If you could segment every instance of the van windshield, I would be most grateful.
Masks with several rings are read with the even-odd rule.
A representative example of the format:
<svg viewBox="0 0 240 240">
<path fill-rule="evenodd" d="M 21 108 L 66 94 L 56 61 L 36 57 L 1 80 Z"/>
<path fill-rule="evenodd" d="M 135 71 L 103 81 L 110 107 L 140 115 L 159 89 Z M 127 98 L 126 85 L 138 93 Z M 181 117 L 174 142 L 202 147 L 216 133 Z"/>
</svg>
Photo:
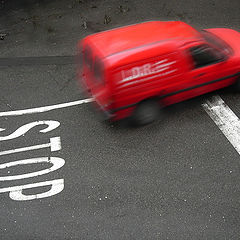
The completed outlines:
<svg viewBox="0 0 240 240">
<path fill-rule="evenodd" d="M 99 57 L 93 55 L 92 50 L 89 46 L 86 46 L 84 52 L 84 63 L 89 69 L 93 78 L 94 78 L 95 83 L 99 85 L 100 84 L 102 85 L 104 82 L 104 67 L 102 62 Z"/>
<path fill-rule="evenodd" d="M 206 30 L 201 30 L 201 34 L 206 41 L 210 44 L 215 46 L 219 49 L 220 49 L 223 54 L 226 55 L 230 55 L 232 54 L 232 50 L 230 46 L 222 40 L 212 33 L 211 33 Z"/>
</svg>

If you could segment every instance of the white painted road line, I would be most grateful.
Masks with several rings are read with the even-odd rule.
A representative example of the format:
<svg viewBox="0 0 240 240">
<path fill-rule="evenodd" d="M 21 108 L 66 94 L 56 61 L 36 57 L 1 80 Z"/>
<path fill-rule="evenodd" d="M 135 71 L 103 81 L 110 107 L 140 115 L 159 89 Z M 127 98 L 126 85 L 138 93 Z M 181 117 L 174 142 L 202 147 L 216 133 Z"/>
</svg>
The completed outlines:
<svg viewBox="0 0 240 240">
<path fill-rule="evenodd" d="M 11 176 L 0 176 L 0 181 L 9 181 L 22 179 L 34 177 L 50 173 L 51 172 L 61 168 L 65 163 L 65 160 L 61 158 L 55 157 L 41 157 L 39 158 L 25 159 L 23 160 L 15 161 L 2 164 L 0 164 L 0 169 L 4 169 L 9 168 L 15 166 L 22 165 L 26 165 L 39 163 L 43 163 L 43 162 L 52 164 L 53 165 L 49 168 L 42 170 L 41 170 L 34 172 L 23 174 Z"/>
<path fill-rule="evenodd" d="M 221 96 L 213 96 L 212 99 L 203 104 L 202 105 L 205 110 L 211 118 L 223 133 L 236 150 L 240 155 L 240 121 L 239 119 L 234 113 L 225 103 L 220 97 Z"/>
<path fill-rule="evenodd" d="M 52 110 L 64 108 L 72 106 L 80 105 L 86 103 L 92 102 L 94 100 L 91 98 L 87 98 L 89 99 L 84 99 L 71 102 L 58 104 L 54 105 L 46 106 L 42 107 L 38 107 L 29 109 L 17 110 L 12 111 L 0 112 L 0 117 L 12 116 L 16 116 L 28 114 L 38 113 L 47 112 Z"/>
<path fill-rule="evenodd" d="M 47 125 L 49 126 L 39 131 L 39 132 L 44 133 L 45 133 L 49 132 L 55 129 L 60 126 L 60 122 L 51 120 L 46 120 L 48 121 L 37 121 L 26 124 L 18 128 L 16 131 L 9 135 L 5 136 L 0 136 L 0 141 L 5 141 L 17 138 L 24 135 L 25 134 L 31 129 L 37 126 L 42 125 Z M 0 127 L 0 131 L 6 131 L 4 130 L 6 129 L 1 129 Z"/>
<path fill-rule="evenodd" d="M 46 186 L 52 184 L 54 182 L 58 182 L 56 183 L 61 184 L 63 183 L 62 179 L 58 179 L 58 180 L 47 181 L 39 183 L 28 184 L 26 185 L 14 186 L 5 188 L 1 188 L 0 191 L 0 193 L 8 192 L 13 191 L 18 191 L 20 190 L 33 188 L 38 187 Z"/>
<path fill-rule="evenodd" d="M 42 182 L 24 185 L 5 188 L 0 189 L 0 193 L 9 192 L 9 196 L 12 200 L 21 201 L 31 200 L 36 199 L 49 197 L 57 194 L 61 192 L 64 188 L 64 179 L 57 179 L 55 180 Z M 41 193 L 32 195 L 25 195 L 22 190 L 42 187 L 44 186 L 51 186 L 51 189 L 46 192 Z"/>
<path fill-rule="evenodd" d="M 54 138 L 50 138 L 50 143 L 43 144 L 37 145 L 26 147 L 20 148 L 9 150 L 4 151 L 0 152 L 0 156 L 5 155 L 16 153 L 27 151 L 35 150 L 45 148 L 51 147 L 50 148 L 52 152 L 61 150 L 61 142 L 60 137 L 52 137 Z"/>
<path fill-rule="evenodd" d="M 202 105 L 205 110 L 212 119 L 220 129 L 230 142 L 240 155 L 240 121 L 236 115 L 233 112 L 224 102 L 219 96 L 215 96 Z M 48 111 L 79 105 L 86 103 L 92 102 L 95 100 L 92 98 L 87 98 L 89 99 L 84 99 L 76 101 L 65 103 L 47 106 L 28 109 L 0 112 L 0 117 L 7 116 L 16 116 L 28 114 L 47 112 Z M 4 155 L 16 152 L 25 151 L 47 147 L 51 147 L 52 151 L 59 151 L 54 149 L 55 144 L 52 149 L 51 144 L 51 140 L 50 143 L 46 144 L 33 146 L 25 148 L 17 149 L 1 152 L 0 151 L 0 155 Z M 61 149 L 61 143 L 58 147 L 56 144 L 56 149 Z M 4 131 L 6 129 L 0 128 L 0 131 Z"/>
</svg>

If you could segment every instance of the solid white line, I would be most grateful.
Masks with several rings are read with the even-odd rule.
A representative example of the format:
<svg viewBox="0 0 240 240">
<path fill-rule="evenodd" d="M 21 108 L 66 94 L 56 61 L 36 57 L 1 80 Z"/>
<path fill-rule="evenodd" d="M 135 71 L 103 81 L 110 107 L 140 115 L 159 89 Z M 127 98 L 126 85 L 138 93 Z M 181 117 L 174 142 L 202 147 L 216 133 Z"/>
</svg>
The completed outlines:
<svg viewBox="0 0 240 240">
<path fill-rule="evenodd" d="M 57 109 L 64 108 L 72 106 L 80 105 L 86 103 L 92 102 L 94 100 L 91 98 L 87 98 L 89 99 L 84 99 L 71 102 L 58 104 L 54 105 L 39 107 L 29 109 L 17 110 L 12 111 L 0 112 L 0 117 L 7 116 L 16 116 L 28 114 L 39 113 L 45 112 Z"/>
<path fill-rule="evenodd" d="M 209 100 L 204 104 L 202 105 L 205 110 L 211 118 L 223 133 L 236 150 L 240 155 L 240 121 L 239 119 L 234 113 L 225 103 L 220 97 L 221 96 L 215 96 L 210 100 Z"/>
</svg>

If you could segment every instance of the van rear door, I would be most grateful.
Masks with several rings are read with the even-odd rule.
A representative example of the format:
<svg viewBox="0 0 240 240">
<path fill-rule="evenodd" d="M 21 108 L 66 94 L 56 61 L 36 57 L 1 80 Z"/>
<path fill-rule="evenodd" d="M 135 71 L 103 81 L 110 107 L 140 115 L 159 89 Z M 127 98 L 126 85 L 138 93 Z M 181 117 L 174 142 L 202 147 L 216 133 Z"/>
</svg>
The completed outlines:
<svg viewBox="0 0 240 240">
<path fill-rule="evenodd" d="M 105 111 L 109 110 L 111 97 L 110 87 L 107 81 L 106 74 L 106 69 L 103 60 L 96 54 L 94 54 L 94 52 L 89 46 L 85 48 L 84 52 L 83 65 L 84 83 L 90 94 L 93 97 L 97 104 L 101 109 L 101 110 Z"/>
</svg>

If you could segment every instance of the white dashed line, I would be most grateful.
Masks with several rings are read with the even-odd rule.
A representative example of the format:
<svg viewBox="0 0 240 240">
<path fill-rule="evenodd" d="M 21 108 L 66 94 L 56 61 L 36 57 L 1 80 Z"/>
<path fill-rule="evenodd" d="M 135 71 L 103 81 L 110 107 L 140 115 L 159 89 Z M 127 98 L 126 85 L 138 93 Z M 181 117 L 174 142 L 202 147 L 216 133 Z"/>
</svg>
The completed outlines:
<svg viewBox="0 0 240 240">
<path fill-rule="evenodd" d="M 86 103 L 92 102 L 94 100 L 91 98 L 87 98 L 89 99 L 84 99 L 71 102 L 58 104 L 54 105 L 40 107 L 28 109 L 18 110 L 2 112 L 0 112 L 0 117 L 13 116 L 25 115 L 27 114 L 40 113 L 49 111 L 53 110 L 58 109 L 69 107 L 79 105 Z"/>
<path fill-rule="evenodd" d="M 225 103 L 220 97 L 221 96 L 215 96 L 210 100 L 209 100 L 205 103 L 202 105 L 205 110 L 211 118 L 223 133 L 236 150 L 240 155 L 240 121 L 238 117 L 235 114 Z"/>
</svg>

